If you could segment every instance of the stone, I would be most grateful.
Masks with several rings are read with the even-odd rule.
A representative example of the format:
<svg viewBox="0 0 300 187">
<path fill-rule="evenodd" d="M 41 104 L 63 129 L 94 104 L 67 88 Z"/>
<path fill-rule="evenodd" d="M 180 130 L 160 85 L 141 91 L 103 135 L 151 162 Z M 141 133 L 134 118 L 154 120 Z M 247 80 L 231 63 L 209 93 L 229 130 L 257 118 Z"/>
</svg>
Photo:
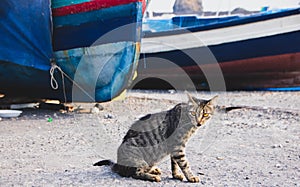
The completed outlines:
<svg viewBox="0 0 300 187">
<path fill-rule="evenodd" d="M 203 9 L 202 0 L 176 0 L 174 5 L 173 8 L 173 13 L 176 14 L 180 15 L 185 14 L 197 14 L 201 15 L 203 13 Z"/>
</svg>

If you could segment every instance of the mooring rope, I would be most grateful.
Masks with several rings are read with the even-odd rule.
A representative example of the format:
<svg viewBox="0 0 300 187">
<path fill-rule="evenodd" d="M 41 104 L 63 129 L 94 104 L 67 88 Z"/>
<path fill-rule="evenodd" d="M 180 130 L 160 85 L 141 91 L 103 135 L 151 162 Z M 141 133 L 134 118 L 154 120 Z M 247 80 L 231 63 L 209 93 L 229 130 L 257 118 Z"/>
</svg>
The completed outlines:
<svg viewBox="0 0 300 187">
<path fill-rule="evenodd" d="M 60 67 L 56 65 L 57 64 L 53 62 L 51 63 L 50 74 L 51 78 L 50 82 L 51 86 L 54 90 L 57 90 L 59 88 L 58 83 L 54 76 L 55 70 L 58 70 L 60 72 L 61 76 L 63 91 L 64 99 L 64 103 L 68 102 L 67 101 L 66 95 L 66 91 L 64 77 L 66 75 Z"/>
<path fill-rule="evenodd" d="M 51 78 L 50 82 L 52 89 L 57 90 L 58 88 L 58 83 L 54 76 L 55 69 L 60 69 L 57 65 L 53 64 L 51 65 L 50 74 Z"/>
<path fill-rule="evenodd" d="M 51 86 L 54 90 L 57 90 L 59 86 L 58 87 L 58 83 L 55 77 L 54 76 L 55 70 L 58 70 L 60 72 L 61 76 L 63 89 L 64 99 L 65 103 L 67 102 L 66 95 L 65 78 L 65 77 L 81 90 L 86 95 L 93 101 L 96 99 L 94 98 L 83 88 L 70 77 L 58 66 L 57 65 L 54 61 L 53 59 L 51 62 L 50 74 L 51 78 L 50 82 Z"/>
</svg>

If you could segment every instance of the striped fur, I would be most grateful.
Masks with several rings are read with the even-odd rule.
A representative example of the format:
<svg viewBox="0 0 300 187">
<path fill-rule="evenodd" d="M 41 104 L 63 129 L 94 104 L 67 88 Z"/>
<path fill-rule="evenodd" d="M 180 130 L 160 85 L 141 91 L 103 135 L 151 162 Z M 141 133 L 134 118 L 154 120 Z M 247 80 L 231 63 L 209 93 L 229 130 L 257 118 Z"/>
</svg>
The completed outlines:
<svg viewBox="0 0 300 187">
<path fill-rule="evenodd" d="M 161 170 L 155 166 L 164 158 L 170 155 L 172 172 L 173 178 L 181 180 L 185 178 L 190 182 L 199 182 L 199 178 L 192 173 L 189 162 L 187 161 L 185 151 L 186 144 L 190 138 L 200 126 L 204 124 L 211 116 L 214 110 L 213 102 L 214 98 L 210 100 L 200 100 L 188 94 L 190 102 L 177 104 L 175 107 L 170 110 L 154 114 L 149 114 L 141 118 L 132 125 L 125 136 L 122 143 L 118 149 L 118 154 L 117 163 L 107 160 L 98 162 L 94 165 L 98 166 L 105 165 L 110 165 L 113 171 L 124 177 L 132 177 L 138 179 L 160 182 L 160 179 Z M 181 170 L 183 174 L 179 171 Z"/>
</svg>

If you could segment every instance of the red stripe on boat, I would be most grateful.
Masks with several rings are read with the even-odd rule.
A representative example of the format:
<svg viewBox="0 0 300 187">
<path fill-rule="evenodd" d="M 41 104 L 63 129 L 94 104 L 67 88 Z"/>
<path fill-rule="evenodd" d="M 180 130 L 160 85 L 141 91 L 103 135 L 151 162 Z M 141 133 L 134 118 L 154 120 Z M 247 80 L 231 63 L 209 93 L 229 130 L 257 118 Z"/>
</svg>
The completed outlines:
<svg viewBox="0 0 300 187">
<path fill-rule="evenodd" d="M 91 11 L 98 10 L 103 8 L 107 8 L 115 6 L 127 4 L 137 2 L 141 2 L 145 3 L 144 0 L 91 0 L 93 1 L 77 4 L 68 6 L 57 8 L 52 9 L 52 12 L 53 16 L 65 16 L 70 14 L 74 14 Z"/>
<path fill-rule="evenodd" d="M 143 15 L 146 9 L 147 5 L 148 4 L 149 4 L 150 0 L 148 0 L 148 2 L 147 4 L 147 0 L 143 0 L 142 6 L 143 4 L 142 11 Z"/>
</svg>

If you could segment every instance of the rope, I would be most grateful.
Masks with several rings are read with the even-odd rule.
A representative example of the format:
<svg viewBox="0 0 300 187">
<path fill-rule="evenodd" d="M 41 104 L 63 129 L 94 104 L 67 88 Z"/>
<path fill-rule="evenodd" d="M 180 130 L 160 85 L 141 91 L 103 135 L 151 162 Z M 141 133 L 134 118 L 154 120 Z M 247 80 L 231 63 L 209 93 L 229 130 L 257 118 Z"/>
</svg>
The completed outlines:
<svg viewBox="0 0 300 187">
<path fill-rule="evenodd" d="M 66 92 L 65 83 L 64 79 L 65 77 L 81 90 L 83 92 L 92 100 L 94 100 L 94 98 L 77 83 L 70 77 L 58 66 L 56 64 L 54 61 L 52 61 L 50 71 L 51 80 L 50 81 L 51 87 L 55 90 L 59 89 L 58 88 L 58 83 L 54 76 L 55 70 L 58 70 L 60 72 L 62 81 L 63 91 L 65 103 L 66 103 L 67 99 L 66 98 Z"/>
<path fill-rule="evenodd" d="M 51 64 L 50 74 L 51 78 L 50 82 L 51 86 L 54 90 L 57 90 L 59 86 L 58 87 L 58 83 L 54 76 L 55 70 L 58 70 L 60 72 L 62 81 L 63 91 L 64 99 L 64 103 L 68 102 L 67 101 L 66 96 L 66 90 L 65 86 L 64 75 L 66 75 L 59 66 L 57 66 L 53 61 Z"/>
<path fill-rule="evenodd" d="M 57 90 L 58 89 L 58 85 L 57 81 L 54 76 L 55 69 L 60 69 L 57 65 L 53 64 L 51 65 L 50 74 L 51 78 L 50 82 L 52 89 Z"/>
</svg>

